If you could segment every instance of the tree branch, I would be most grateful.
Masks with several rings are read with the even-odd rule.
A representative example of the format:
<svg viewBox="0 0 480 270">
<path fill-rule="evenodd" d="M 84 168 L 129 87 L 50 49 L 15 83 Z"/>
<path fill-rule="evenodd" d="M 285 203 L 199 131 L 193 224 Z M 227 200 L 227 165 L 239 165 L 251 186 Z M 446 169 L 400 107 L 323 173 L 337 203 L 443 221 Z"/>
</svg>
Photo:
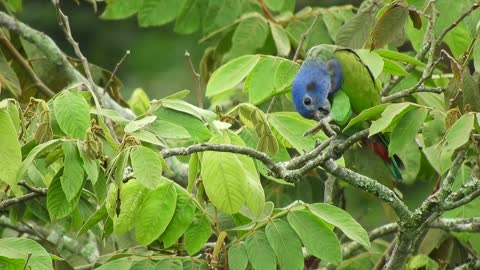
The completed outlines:
<svg viewBox="0 0 480 270">
<path fill-rule="evenodd" d="M 27 74 L 30 78 L 35 84 L 42 93 L 47 97 L 52 97 L 56 94 L 44 84 L 33 70 L 28 61 L 26 61 L 23 57 L 18 51 L 2 33 L 0 38 L 0 42 L 10 54 L 15 61 L 17 61 L 20 65 L 26 72 Z"/>
<path fill-rule="evenodd" d="M 46 59 L 55 65 L 56 71 L 64 76 L 72 83 L 79 82 L 88 83 L 88 80 L 77 70 L 72 66 L 63 52 L 62 52 L 51 38 L 43 33 L 36 30 L 19 21 L 16 20 L 3 12 L 0 12 L 0 26 L 6 28 L 19 35 L 26 40 L 33 44 L 45 55 Z M 118 111 L 125 119 L 132 119 L 136 117 L 131 110 L 123 107 L 116 102 L 108 95 L 103 95 L 104 91 L 101 87 L 96 87 L 97 93 L 103 101 L 106 108 L 112 109 Z"/>
</svg>

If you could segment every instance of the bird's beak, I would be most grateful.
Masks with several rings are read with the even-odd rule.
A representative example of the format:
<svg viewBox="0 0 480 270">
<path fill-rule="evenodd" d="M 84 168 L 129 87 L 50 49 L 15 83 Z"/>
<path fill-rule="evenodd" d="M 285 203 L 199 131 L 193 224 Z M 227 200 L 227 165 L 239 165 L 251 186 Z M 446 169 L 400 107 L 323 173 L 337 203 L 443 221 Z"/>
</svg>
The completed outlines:
<svg viewBox="0 0 480 270">
<path fill-rule="evenodd" d="M 313 117 L 314 120 L 319 121 L 329 115 L 329 114 L 331 110 L 330 102 L 327 99 L 326 101 L 323 106 L 322 106 L 317 110 L 314 112 Z"/>
</svg>

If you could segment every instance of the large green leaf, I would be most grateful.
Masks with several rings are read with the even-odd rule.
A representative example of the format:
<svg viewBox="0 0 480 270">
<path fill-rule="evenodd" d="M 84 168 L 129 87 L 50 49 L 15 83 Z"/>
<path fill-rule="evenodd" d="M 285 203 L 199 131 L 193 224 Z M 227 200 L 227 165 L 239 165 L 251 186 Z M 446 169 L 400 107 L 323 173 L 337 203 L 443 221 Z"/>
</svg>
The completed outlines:
<svg viewBox="0 0 480 270">
<path fill-rule="evenodd" d="M 308 211 L 304 210 L 294 211 L 289 213 L 287 217 L 290 224 L 300 237 L 307 250 L 316 257 L 326 261 L 337 265 L 341 262 L 342 256 L 340 246 L 340 244 L 335 235 L 326 223 L 325 223 L 319 218 Z"/>
<path fill-rule="evenodd" d="M 406 113 L 411 110 L 415 108 L 411 103 L 396 103 L 388 105 L 382 113 L 382 116 L 378 120 L 374 120 L 370 128 L 369 136 L 379 133 L 396 124 L 402 117 Z"/>
<path fill-rule="evenodd" d="M 48 188 L 47 199 L 47 207 L 51 220 L 56 220 L 68 216 L 76 207 L 80 198 L 81 192 L 77 193 L 76 197 L 69 201 L 66 197 L 61 185 L 60 177 L 56 176 L 55 177 L 52 182 Z"/>
<path fill-rule="evenodd" d="M 336 35 L 336 44 L 342 46 L 351 48 L 356 49 L 362 48 L 368 38 L 375 19 L 375 10 L 370 9 L 368 10 L 363 10 L 359 12 L 352 18 L 345 23 L 338 31 Z"/>
<path fill-rule="evenodd" d="M 138 210 L 137 218 L 135 224 L 136 237 L 139 242 L 146 245 L 156 240 L 165 230 L 173 217 L 175 210 L 177 197 L 177 193 L 173 183 L 165 183 L 148 194 L 145 198 L 142 204 Z"/>
<path fill-rule="evenodd" d="M 332 205 L 328 204 L 321 203 L 317 203 L 309 206 L 308 208 L 312 213 L 326 222 L 333 225 L 341 230 L 345 235 L 351 239 L 360 243 L 366 248 L 370 248 L 370 243 L 367 231 L 347 212 L 342 209 Z"/>
<path fill-rule="evenodd" d="M 276 133 L 277 137 L 285 146 L 289 147 L 293 147 L 300 152 L 306 151 L 310 150 L 314 148 L 316 139 L 325 140 L 326 136 L 321 132 L 320 132 L 313 136 L 303 137 L 304 132 L 314 126 L 316 122 L 315 121 L 306 119 L 301 117 L 298 113 L 294 112 L 276 112 L 268 115 L 268 120 L 270 124 Z"/>
<path fill-rule="evenodd" d="M 244 172 L 246 177 L 248 189 L 245 196 L 246 198 L 246 204 L 249 210 L 254 216 L 258 216 L 262 213 L 265 203 L 265 197 L 263 188 L 261 184 L 259 174 L 257 170 L 253 159 L 244 155 L 236 155 L 236 159 L 237 157 L 241 163 L 241 168 Z M 236 134 L 232 132 L 228 132 L 229 139 L 231 144 L 242 146 L 246 146 L 242 139 Z"/>
<path fill-rule="evenodd" d="M 265 232 L 259 230 L 247 237 L 246 242 L 246 247 L 248 256 L 250 263 L 255 270 L 276 270 L 276 257 L 275 253 L 270 244 L 266 236 Z"/>
<path fill-rule="evenodd" d="M 163 181 L 162 170 L 162 157 L 155 151 L 143 146 L 137 146 L 132 149 L 130 155 L 131 162 L 134 173 L 136 178 L 141 184 L 150 189 L 154 189 L 158 187 Z"/>
<path fill-rule="evenodd" d="M 218 208 L 226 213 L 231 214 L 238 212 L 241 207 L 246 201 L 246 195 L 249 189 L 249 185 L 247 177 L 247 173 L 243 166 L 242 162 L 233 153 L 217 152 L 204 152 L 201 164 L 201 173 L 204 187 L 207 194 L 212 203 Z M 228 136 L 216 135 L 208 142 L 213 143 L 229 143 L 230 140 Z"/>
<path fill-rule="evenodd" d="M 67 136 L 77 139 L 84 139 L 88 128 L 90 124 L 90 107 L 84 97 L 79 93 L 66 90 L 61 92 L 53 101 L 54 114 L 60 128 Z"/>
<path fill-rule="evenodd" d="M 16 129 L 6 108 L 0 108 L 0 172 L 0 180 L 8 184 L 15 194 L 19 196 L 22 192 L 17 185 L 17 181 L 22 177 L 25 171 L 22 167 L 22 157 L 20 145 L 17 136 Z M 21 176 L 16 176 L 21 173 Z"/>
<path fill-rule="evenodd" d="M 364 110 L 356 116 L 350 120 L 350 121 L 344 129 L 344 131 L 350 128 L 351 127 L 356 125 L 364 121 L 372 119 L 377 119 L 383 112 L 388 105 L 389 104 L 380 104 L 373 107 Z"/>
<path fill-rule="evenodd" d="M 182 126 L 177 124 L 175 124 L 165 120 L 156 120 L 156 121 L 145 127 L 145 130 L 152 132 L 152 133 L 161 138 L 170 139 L 187 139 L 191 137 L 190 133 Z"/>
<path fill-rule="evenodd" d="M 61 178 L 61 185 L 64 192 L 66 198 L 69 202 L 73 200 L 81 190 L 83 185 L 84 175 L 83 163 L 78 152 L 77 146 L 75 142 L 71 141 L 64 141 L 62 145 L 63 150 L 64 154 L 64 167 L 63 174 Z"/>
<path fill-rule="evenodd" d="M 343 73 L 343 78 L 344 80 L 341 89 L 349 98 L 354 112 L 359 113 L 366 109 L 374 106 L 380 104 L 380 95 L 373 76 L 369 69 L 356 53 L 352 50 L 348 49 L 337 49 L 335 54 L 341 64 Z"/>
<path fill-rule="evenodd" d="M 217 95 L 225 92 L 234 87 L 242 81 L 251 71 L 257 64 L 260 60 L 260 55 L 245 55 L 232 60 L 227 63 L 215 71 L 210 78 L 207 87 L 206 92 L 206 96 L 209 97 Z"/>
<path fill-rule="evenodd" d="M 251 13 L 251 16 L 246 16 L 242 17 L 240 22 L 234 32 L 232 39 L 232 46 L 229 52 L 225 57 L 228 59 L 233 57 L 237 57 L 246 54 L 254 54 L 257 50 L 263 46 L 268 36 L 269 30 L 267 20 L 263 17 L 256 13 Z"/>
<path fill-rule="evenodd" d="M 352 110 L 349 98 L 348 97 L 342 90 L 336 92 L 333 98 L 332 107 L 330 114 L 331 117 L 337 124 L 342 126 L 345 125 L 350 118 L 352 113 Z"/>
<path fill-rule="evenodd" d="M 287 33 L 283 27 L 275 23 L 269 22 L 271 33 L 277 49 L 277 55 L 282 56 L 287 56 L 290 52 L 290 42 Z"/>
<path fill-rule="evenodd" d="M 240 15 L 241 9 L 241 0 L 232 0 L 230 1 L 208 1 L 208 7 L 205 15 L 202 22 L 203 28 L 202 33 L 206 34 L 210 33 L 230 24 Z"/>
<path fill-rule="evenodd" d="M 467 143 L 470 137 L 471 132 L 474 127 L 474 122 L 475 116 L 472 112 L 464 115 L 459 119 L 450 127 L 442 140 L 436 144 L 424 149 L 424 152 L 433 168 L 442 176 L 450 167 L 452 163 L 451 159 L 453 154 L 455 150 Z"/>
<path fill-rule="evenodd" d="M 130 257 L 126 257 L 118 259 L 111 261 L 110 261 L 99 267 L 94 270 L 112 270 L 125 269 L 129 269 L 133 262 Z"/>
<path fill-rule="evenodd" d="M 181 270 L 185 269 L 183 264 L 181 260 L 179 259 L 175 259 L 175 257 L 171 258 L 168 258 L 159 260 L 155 265 L 155 268 L 153 269 L 164 269 Z"/>
<path fill-rule="evenodd" d="M 253 104 L 259 104 L 271 98 L 272 96 L 286 91 L 291 84 L 298 70 L 298 65 L 292 61 L 276 57 L 262 57 L 261 59 L 247 77 L 243 90 L 249 93 L 249 101 Z"/>
<path fill-rule="evenodd" d="M 91 182 L 95 185 L 99 176 L 99 165 L 97 160 L 93 160 L 89 157 L 84 148 L 84 144 L 78 140 L 77 144 L 77 148 L 79 153 L 82 160 L 83 167 L 85 171 Z"/>
<path fill-rule="evenodd" d="M 163 107 L 162 107 L 152 113 L 157 116 L 159 120 L 167 121 L 172 123 L 176 125 L 182 126 L 186 130 L 187 130 L 190 135 L 194 140 L 199 141 L 204 141 L 209 139 L 211 135 L 210 130 L 206 126 L 204 122 L 193 116 L 186 113 L 181 112 Z M 157 121 L 151 124 L 155 124 L 158 120 Z"/>
<path fill-rule="evenodd" d="M 175 212 L 169 224 L 162 235 L 160 236 L 159 240 L 163 241 L 166 248 L 172 246 L 188 228 L 192 222 L 195 214 L 196 207 L 192 195 L 186 192 L 182 187 L 175 185 L 177 194 L 177 198 L 176 203 Z"/>
<path fill-rule="evenodd" d="M 143 27 L 152 26 L 157 26 L 165 24 L 170 22 L 174 20 L 176 16 L 184 1 L 178 0 L 143 0 L 143 3 L 141 7 L 138 11 L 138 21 L 139 25 Z"/>
<path fill-rule="evenodd" d="M 422 67 L 426 66 L 425 65 L 424 63 L 420 61 L 415 58 L 404 53 L 397 52 L 385 49 L 378 49 L 374 51 L 382 57 L 390 60 L 402 62 Z"/>
<path fill-rule="evenodd" d="M 137 219 L 138 213 L 143 201 L 147 194 L 148 194 L 149 190 L 142 185 L 139 181 L 135 179 L 130 179 L 127 183 L 123 184 L 120 193 L 120 203 L 118 206 L 117 196 L 113 196 L 112 201 L 108 200 L 110 209 L 115 208 L 117 213 L 111 217 L 113 221 L 113 226 L 115 233 L 120 234 L 125 233 L 133 228 Z M 111 205 L 114 203 L 116 205 Z"/>
<path fill-rule="evenodd" d="M 372 38 L 373 38 L 371 46 L 372 49 L 377 48 L 382 48 L 390 42 L 397 36 L 401 34 L 400 32 L 403 31 L 409 12 L 406 6 L 400 4 L 394 3 L 388 7 L 386 11 L 381 15 L 376 24 L 372 32 Z"/>
<path fill-rule="evenodd" d="M 203 12 L 208 4 L 208 2 L 201 0 L 185 0 L 183 6 L 180 10 L 175 23 L 175 32 L 182 34 L 190 34 L 196 31 L 200 28 L 202 16 Z"/>
<path fill-rule="evenodd" d="M 289 270 L 290 269 L 304 269 L 304 260 L 302 252 L 302 245 L 300 240 L 295 232 L 290 225 L 286 222 L 278 219 L 268 223 L 265 230 L 268 241 L 273 249 L 278 258 L 279 266 L 283 269 Z"/>
<path fill-rule="evenodd" d="M 228 249 L 228 261 L 229 269 L 234 270 L 245 270 L 248 264 L 248 257 L 246 249 L 246 246 L 244 242 L 239 243 L 232 246 Z"/>
<path fill-rule="evenodd" d="M 193 222 L 188 228 L 184 235 L 185 248 L 190 255 L 197 253 L 204 245 L 208 240 L 212 233 L 212 228 L 208 216 L 201 212 L 198 212 L 195 216 Z"/>
<path fill-rule="evenodd" d="M 60 140 L 53 140 L 40 144 L 36 146 L 31 150 L 29 152 L 27 156 L 23 161 L 20 167 L 16 176 L 18 181 L 24 177 L 24 175 L 27 171 L 32 165 L 34 160 L 40 155 L 45 153 L 46 152 L 50 152 L 54 151 L 57 147 L 59 147 L 62 141 Z M 3 141 L 5 140 L 1 140 L 0 142 Z"/>
<path fill-rule="evenodd" d="M 416 135 L 418 131 L 422 126 L 428 113 L 427 109 L 420 107 L 408 112 L 400 119 L 392 133 L 388 151 L 389 155 L 392 156 L 397 153 L 399 153 L 404 146 L 408 143 L 414 140 Z"/>
<path fill-rule="evenodd" d="M 295 15 L 301 15 L 297 17 L 295 16 L 293 20 L 289 22 L 285 30 L 289 33 L 293 45 L 298 46 L 303 34 L 312 26 L 314 20 L 314 16 L 302 16 L 302 10 Z M 311 47 L 320 44 L 331 44 L 332 40 L 330 37 L 329 32 L 326 25 L 320 16 L 316 23 L 314 24 L 310 33 L 306 38 L 303 44 L 303 48 L 302 49 L 306 50 Z M 308 15 L 308 8 L 303 9 Z"/>
<path fill-rule="evenodd" d="M 106 19 L 123 19 L 131 16 L 138 12 L 138 11 L 142 5 L 143 0 L 106 0 L 107 6 L 103 13 L 102 12 L 101 18 Z"/>
<path fill-rule="evenodd" d="M 53 269 L 52 260 L 50 256 L 46 250 L 39 244 L 33 240 L 25 238 L 4 238 L 0 240 L 0 256 L 9 258 L 22 259 L 26 260 L 29 252 L 31 255 L 28 265 L 32 270 L 48 270 Z"/>
<path fill-rule="evenodd" d="M 10 65 L 7 60 L 4 56 L 3 53 L 0 53 L 0 83 L 3 87 L 2 88 L 6 86 L 6 87 L 15 97 L 19 97 L 22 93 L 20 83 L 16 73 L 15 72 Z"/>
</svg>

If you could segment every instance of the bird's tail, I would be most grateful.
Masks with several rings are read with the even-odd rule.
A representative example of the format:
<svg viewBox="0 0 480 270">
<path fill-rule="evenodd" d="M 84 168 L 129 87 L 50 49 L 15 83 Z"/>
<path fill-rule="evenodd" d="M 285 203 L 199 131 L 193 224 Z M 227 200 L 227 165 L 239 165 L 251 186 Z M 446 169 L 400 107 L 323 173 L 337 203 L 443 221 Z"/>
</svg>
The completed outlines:
<svg viewBox="0 0 480 270">
<path fill-rule="evenodd" d="M 368 147 L 382 159 L 391 173 L 394 178 L 398 183 L 402 181 L 401 169 L 403 169 L 404 165 L 400 158 L 396 154 L 391 157 L 389 156 L 388 149 L 389 139 L 382 134 L 378 134 L 373 137 L 367 141 Z"/>
</svg>

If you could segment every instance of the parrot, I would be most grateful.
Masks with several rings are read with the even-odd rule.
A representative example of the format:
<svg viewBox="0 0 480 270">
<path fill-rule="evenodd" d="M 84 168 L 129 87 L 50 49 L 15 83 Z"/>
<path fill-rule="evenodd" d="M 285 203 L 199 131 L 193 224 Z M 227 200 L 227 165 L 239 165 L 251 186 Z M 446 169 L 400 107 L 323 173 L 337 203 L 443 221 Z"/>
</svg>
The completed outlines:
<svg viewBox="0 0 480 270">
<path fill-rule="evenodd" d="M 332 113 L 332 109 L 346 112 L 345 120 L 337 119 L 333 117 L 335 121 L 345 123 L 350 117 L 352 112 L 359 113 L 365 109 L 380 104 L 380 95 L 373 75 L 354 50 L 333 45 L 316 45 L 307 51 L 307 55 L 292 82 L 292 98 L 295 109 L 302 117 L 318 121 Z M 382 134 L 373 136 L 366 141 L 367 146 L 381 158 L 384 162 L 396 181 L 400 182 L 402 178 L 400 169 L 404 166 L 398 155 L 388 156 L 388 138 Z M 334 96 L 343 94 L 347 96 L 348 103 L 343 102 L 340 106 L 349 106 L 349 108 L 335 108 Z"/>
</svg>

